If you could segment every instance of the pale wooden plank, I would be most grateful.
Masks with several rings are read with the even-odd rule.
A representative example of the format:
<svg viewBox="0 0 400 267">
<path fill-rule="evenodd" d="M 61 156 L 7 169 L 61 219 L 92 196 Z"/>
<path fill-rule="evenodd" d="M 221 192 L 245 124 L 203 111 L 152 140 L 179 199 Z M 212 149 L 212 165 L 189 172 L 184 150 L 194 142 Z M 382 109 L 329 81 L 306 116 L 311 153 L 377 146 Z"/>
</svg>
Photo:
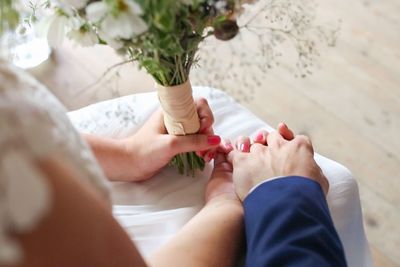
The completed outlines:
<svg viewBox="0 0 400 267">
<path fill-rule="evenodd" d="M 115 54 L 111 48 L 103 46 L 98 46 L 94 48 L 86 48 L 76 47 L 72 44 L 66 41 L 65 45 L 54 52 L 51 60 L 45 64 L 31 71 L 38 79 L 55 93 L 65 105 L 70 110 L 79 108 L 92 103 L 124 95 L 149 91 L 153 89 L 154 82 L 150 76 L 142 70 L 138 70 L 137 66 L 130 63 L 117 68 L 104 77 L 102 76 L 109 66 L 122 62 L 123 58 Z"/>
<path fill-rule="evenodd" d="M 361 190 L 361 197 L 363 205 L 364 214 L 366 229 L 370 241 L 375 247 L 379 248 L 380 252 L 387 257 L 386 261 L 400 266 L 400 256 L 397 249 L 400 247 L 400 235 L 398 235 L 398 222 L 400 222 L 400 213 L 396 209 L 396 205 L 392 205 L 384 201 L 380 201 L 380 197 L 373 190 Z"/>
<path fill-rule="evenodd" d="M 371 251 L 375 266 L 378 267 L 396 267 L 399 265 L 396 265 L 386 256 L 377 248 L 375 246 L 371 246 Z"/>
</svg>

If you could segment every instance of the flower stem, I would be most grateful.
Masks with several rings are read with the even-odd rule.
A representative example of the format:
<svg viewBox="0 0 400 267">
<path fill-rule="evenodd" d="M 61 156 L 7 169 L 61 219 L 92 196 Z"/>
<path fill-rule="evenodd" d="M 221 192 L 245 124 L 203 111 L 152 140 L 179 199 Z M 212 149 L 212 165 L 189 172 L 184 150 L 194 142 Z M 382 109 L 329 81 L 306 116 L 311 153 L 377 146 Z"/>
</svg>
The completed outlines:
<svg viewBox="0 0 400 267">
<path fill-rule="evenodd" d="M 189 153 L 184 153 L 176 155 L 171 161 L 169 165 L 174 167 L 178 170 L 179 174 L 194 177 L 197 169 L 198 170 L 203 171 L 205 166 L 205 162 L 203 158 L 199 157 L 195 152 L 187 152 Z"/>
</svg>

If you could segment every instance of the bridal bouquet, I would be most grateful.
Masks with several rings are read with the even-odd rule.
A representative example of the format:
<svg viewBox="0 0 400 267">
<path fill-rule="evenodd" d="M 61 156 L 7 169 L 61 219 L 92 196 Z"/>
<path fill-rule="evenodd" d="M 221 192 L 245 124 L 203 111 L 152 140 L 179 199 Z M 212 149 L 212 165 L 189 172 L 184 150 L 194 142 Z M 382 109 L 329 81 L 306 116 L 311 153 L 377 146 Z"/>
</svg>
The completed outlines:
<svg viewBox="0 0 400 267">
<path fill-rule="evenodd" d="M 234 37 L 239 31 L 235 18 L 241 10 L 244 1 L 234 0 L 48 0 L 41 2 L 31 3 L 35 14 L 42 6 L 47 16 L 39 19 L 37 28 L 46 34 L 50 45 L 55 47 L 61 44 L 65 36 L 84 46 L 91 46 L 97 44 L 104 44 L 113 47 L 117 52 L 130 60 L 138 62 L 140 67 L 145 68 L 149 74 L 154 77 L 160 102 L 163 109 L 165 126 L 169 134 L 184 135 L 198 133 L 200 126 L 199 118 L 193 98 L 189 77 L 192 66 L 197 62 L 196 54 L 200 43 L 209 36 L 214 36 L 222 40 L 228 40 Z M 193 173 L 197 169 L 204 169 L 205 162 L 193 152 L 175 156 L 171 163 L 178 168 L 179 172 Z"/>
<path fill-rule="evenodd" d="M 155 79 L 160 102 L 164 112 L 164 123 L 169 134 L 184 135 L 198 133 L 200 125 L 193 97 L 189 77 L 190 71 L 198 60 L 197 53 L 200 45 L 207 37 L 214 36 L 218 39 L 227 41 L 235 37 L 240 29 L 237 23 L 237 19 L 253 1 L 235 0 L 48 0 L 32 2 L 28 2 L 33 11 L 32 21 L 38 21 L 37 28 L 47 36 L 50 45 L 54 47 L 60 45 L 65 37 L 73 40 L 83 46 L 91 46 L 97 44 L 102 44 L 111 46 L 120 54 L 126 57 L 128 61 L 135 61 Z M 179 172 L 193 173 L 197 169 L 204 169 L 204 160 L 193 152 L 179 155 L 172 160 L 171 164 L 178 168 Z M 43 10 L 45 15 L 37 15 L 39 9 Z M 267 2 L 279 2 L 279 0 L 268 0 Z"/>
</svg>

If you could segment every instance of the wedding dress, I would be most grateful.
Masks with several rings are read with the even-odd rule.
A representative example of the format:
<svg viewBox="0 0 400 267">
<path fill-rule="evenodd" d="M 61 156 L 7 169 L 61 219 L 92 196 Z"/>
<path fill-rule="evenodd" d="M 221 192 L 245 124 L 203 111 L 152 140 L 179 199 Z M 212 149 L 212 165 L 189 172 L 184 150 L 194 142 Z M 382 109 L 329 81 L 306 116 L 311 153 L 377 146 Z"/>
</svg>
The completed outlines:
<svg viewBox="0 0 400 267">
<path fill-rule="evenodd" d="M 66 114 L 66 110 L 56 98 L 44 87 L 27 74 L 0 61 L 0 264 L 14 263 L 23 259 L 24 253 L 17 241 L 12 238 L 12 233 L 24 233 L 36 228 L 50 210 L 52 203 L 52 193 L 50 188 L 37 165 L 38 161 L 51 157 L 56 157 L 66 162 L 105 197 L 110 197 L 113 204 L 113 214 L 135 242 L 141 252 L 146 256 L 168 240 L 199 211 L 204 203 L 204 188 L 211 171 L 211 165 L 207 165 L 205 171 L 194 178 L 178 175 L 175 169 L 166 168 L 153 178 L 143 183 L 108 183 L 87 144 L 81 139 L 78 131 L 116 138 L 121 138 L 134 134 L 146 120 L 158 107 L 156 93 L 138 94 L 103 102 L 69 113 L 69 120 Z M 350 172 L 342 165 L 317 154 L 316 159 L 330 181 L 330 189 L 327 199 L 334 223 L 344 246 L 347 260 L 350 266 L 371 266 L 372 264 L 362 222 L 362 217 L 357 184 Z M 227 138 L 234 138 L 240 135 L 252 135 L 262 128 L 269 130 L 273 129 L 237 103 L 223 92 L 215 89 L 204 87 L 195 87 L 194 92 L 195 97 L 207 97 L 216 117 L 215 132 Z"/>
<path fill-rule="evenodd" d="M 66 114 L 66 110 L 58 100 L 43 86 L 30 76 L 0 60 L 0 265 L 10 263 L 16 263 L 23 258 L 23 252 L 19 244 L 11 237 L 11 233 L 27 233 L 36 227 L 50 210 L 52 203 L 52 193 L 50 188 L 37 165 L 39 161 L 51 158 L 58 158 L 72 167 L 100 193 L 107 197 L 108 191 L 106 180 L 93 155 L 72 125 Z"/>
</svg>

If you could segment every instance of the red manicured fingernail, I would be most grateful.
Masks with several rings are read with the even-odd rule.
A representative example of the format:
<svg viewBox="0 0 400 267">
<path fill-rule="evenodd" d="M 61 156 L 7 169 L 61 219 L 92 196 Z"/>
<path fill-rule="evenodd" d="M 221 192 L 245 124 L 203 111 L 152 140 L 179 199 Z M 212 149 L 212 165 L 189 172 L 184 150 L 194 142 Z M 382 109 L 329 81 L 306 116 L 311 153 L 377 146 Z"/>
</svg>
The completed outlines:
<svg viewBox="0 0 400 267">
<path fill-rule="evenodd" d="M 255 139 L 255 141 L 263 141 L 264 137 L 263 133 L 258 133 Z"/>
<path fill-rule="evenodd" d="M 248 152 L 250 151 L 250 147 L 249 143 L 241 143 L 239 149 L 243 152 Z"/>
<path fill-rule="evenodd" d="M 208 144 L 211 145 L 216 145 L 220 144 L 221 140 L 221 138 L 220 137 L 215 135 L 210 135 L 212 136 L 208 136 Z"/>
<path fill-rule="evenodd" d="M 213 159 L 214 155 L 214 152 L 210 152 L 208 153 L 204 156 L 204 160 L 207 162 L 209 162 Z"/>
</svg>

